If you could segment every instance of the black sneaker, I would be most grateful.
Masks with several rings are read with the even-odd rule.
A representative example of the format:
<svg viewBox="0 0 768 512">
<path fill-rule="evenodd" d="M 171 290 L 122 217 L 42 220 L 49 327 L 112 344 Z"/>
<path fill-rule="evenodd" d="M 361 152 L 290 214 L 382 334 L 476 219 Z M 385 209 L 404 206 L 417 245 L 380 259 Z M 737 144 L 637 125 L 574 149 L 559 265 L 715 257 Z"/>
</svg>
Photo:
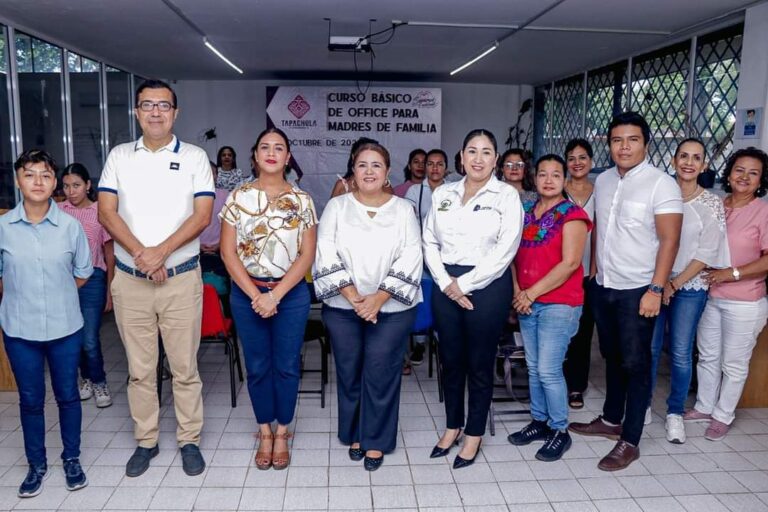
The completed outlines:
<svg viewBox="0 0 768 512">
<path fill-rule="evenodd" d="M 78 458 L 74 458 L 70 459 L 63 460 L 63 469 L 65 474 L 66 486 L 67 490 L 74 491 L 82 488 L 88 485 L 87 479 Z"/>
<path fill-rule="evenodd" d="M 150 449 L 141 447 L 137 447 L 126 466 L 126 476 L 131 477 L 137 477 L 144 473 L 149 467 L 151 458 L 152 458 L 158 455 L 159 451 L 158 445 L 156 445 Z"/>
<path fill-rule="evenodd" d="M 552 431 L 545 421 L 534 420 L 518 432 L 510 434 L 507 439 L 511 444 L 519 446 L 527 445 L 534 441 L 545 440 L 548 438 Z"/>
<path fill-rule="evenodd" d="M 193 476 L 201 474 L 205 469 L 206 465 L 198 446 L 193 444 L 186 444 L 180 448 L 182 459 L 182 463 L 183 471 L 189 476 Z"/>
<path fill-rule="evenodd" d="M 535 456 L 537 460 L 548 462 L 559 460 L 567 450 L 571 447 L 572 443 L 571 437 L 567 431 L 552 431 L 542 447 L 537 452 Z"/>
<path fill-rule="evenodd" d="M 412 353 L 411 351 L 410 360 L 411 364 L 415 366 L 421 365 L 424 361 L 425 345 L 420 343 L 415 343 L 414 346 Z"/>
<path fill-rule="evenodd" d="M 36 466 L 30 465 L 26 477 L 18 489 L 17 496 L 21 498 L 30 498 L 38 495 L 42 492 L 43 482 L 48 477 L 47 466 L 46 464 Z"/>
</svg>

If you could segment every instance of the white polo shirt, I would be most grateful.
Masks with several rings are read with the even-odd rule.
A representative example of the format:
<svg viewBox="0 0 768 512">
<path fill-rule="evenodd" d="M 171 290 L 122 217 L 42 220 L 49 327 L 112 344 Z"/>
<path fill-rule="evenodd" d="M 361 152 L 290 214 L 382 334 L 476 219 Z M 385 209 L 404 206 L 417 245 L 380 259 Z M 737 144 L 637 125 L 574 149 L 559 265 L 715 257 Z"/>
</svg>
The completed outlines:
<svg viewBox="0 0 768 512">
<path fill-rule="evenodd" d="M 655 215 L 679 213 L 683 212 L 681 193 L 673 178 L 645 161 L 621 176 L 615 166 L 598 175 L 594 190 L 595 202 L 597 283 L 605 287 L 619 290 L 639 288 L 650 284 L 654 273 L 659 243 L 656 232 Z"/>
<path fill-rule="evenodd" d="M 465 205 L 461 204 L 465 189 L 465 178 L 458 182 L 445 184 L 435 189 L 432 195 L 432 204 L 424 225 L 423 234 L 424 257 L 431 274 L 441 291 L 451 284 L 451 278 L 445 269 L 445 265 L 458 265 L 475 266 L 473 270 L 457 278 L 458 285 L 465 294 L 483 288 L 502 275 L 509 266 L 517 251 L 521 239 L 523 224 L 523 211 L 518 192 L 493 176 Z"/>
<path fill-rule="evenodd" d="M 118 145 L 110 152 L 99 182 L 99 191 L 118 194 L 118 213 L 135 237 L 146 247 L 155 246 L 167 239 L 192 215 L 194 198 L 202 196 L 215 197 L 213 178 L 207 154 L 199 147 L 182 142 L 174 136 L 168 145 L 153 153 L 144 146 L 143 137 L 137 141 Z M 172 253 L 166 261 L 166 268 L 176 266 L 199 254 L 199 239 L 195 238 Z M 129 266 L 134 266 L 132 255 L 117 242 L 114 250 L 117 259 Z"/>
</svg>

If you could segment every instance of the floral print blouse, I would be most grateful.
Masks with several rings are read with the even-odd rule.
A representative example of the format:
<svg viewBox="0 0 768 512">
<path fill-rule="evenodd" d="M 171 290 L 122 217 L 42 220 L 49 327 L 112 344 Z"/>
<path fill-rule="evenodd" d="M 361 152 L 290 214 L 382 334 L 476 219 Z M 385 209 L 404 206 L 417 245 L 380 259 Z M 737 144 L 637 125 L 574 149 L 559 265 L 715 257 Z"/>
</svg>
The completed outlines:
<svg viewBox="0 0 768 512">
<path fill-rule="evenodd" d="M 270 202 L 265 192 L 256 187 L 258 182 L 247 182 L 231 192 L 219 216 L 224 221 L 237 229 L 237 253 L 249 274 L 256 278 L 282 278 L 299 255 L 303 234 L 317 223 L 316 211 L 311 197 L 305 192 L 294 186 L 291 190 L 281 194 Z"/>
</svg>

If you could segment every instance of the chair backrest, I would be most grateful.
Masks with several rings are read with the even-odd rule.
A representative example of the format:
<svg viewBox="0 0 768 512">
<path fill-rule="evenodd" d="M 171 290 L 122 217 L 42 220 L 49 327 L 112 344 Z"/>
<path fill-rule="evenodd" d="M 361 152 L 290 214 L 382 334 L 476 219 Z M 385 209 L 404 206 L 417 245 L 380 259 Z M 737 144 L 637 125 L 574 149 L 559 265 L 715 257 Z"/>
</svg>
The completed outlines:
<svg viewBox="0 0 768 512">
<path fill-rule="evenodd" d="M 209 284 L 203 284 L 203 305 L 201 331 L 201 337 L 213 337 L 227 334 L 227 328 L 221 304 L 215 287 Z"/>
</svg>

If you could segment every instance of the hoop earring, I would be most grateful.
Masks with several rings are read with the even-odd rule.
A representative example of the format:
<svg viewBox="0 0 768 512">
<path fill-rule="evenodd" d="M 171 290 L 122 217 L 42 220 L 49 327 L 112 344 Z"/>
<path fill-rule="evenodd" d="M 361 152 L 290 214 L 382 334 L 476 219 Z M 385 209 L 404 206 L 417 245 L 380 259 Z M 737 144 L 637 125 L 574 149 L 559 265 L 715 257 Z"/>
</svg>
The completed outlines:
<svg viewBox="0 0 768 512">
<path fill-rule="evenodd" d="M 392 184 L 389 178 L 389 175 L 388 175 L 384 184 L 384 188 L 388 188 L 386 187 L 392 188 Z"/>
</svg>

